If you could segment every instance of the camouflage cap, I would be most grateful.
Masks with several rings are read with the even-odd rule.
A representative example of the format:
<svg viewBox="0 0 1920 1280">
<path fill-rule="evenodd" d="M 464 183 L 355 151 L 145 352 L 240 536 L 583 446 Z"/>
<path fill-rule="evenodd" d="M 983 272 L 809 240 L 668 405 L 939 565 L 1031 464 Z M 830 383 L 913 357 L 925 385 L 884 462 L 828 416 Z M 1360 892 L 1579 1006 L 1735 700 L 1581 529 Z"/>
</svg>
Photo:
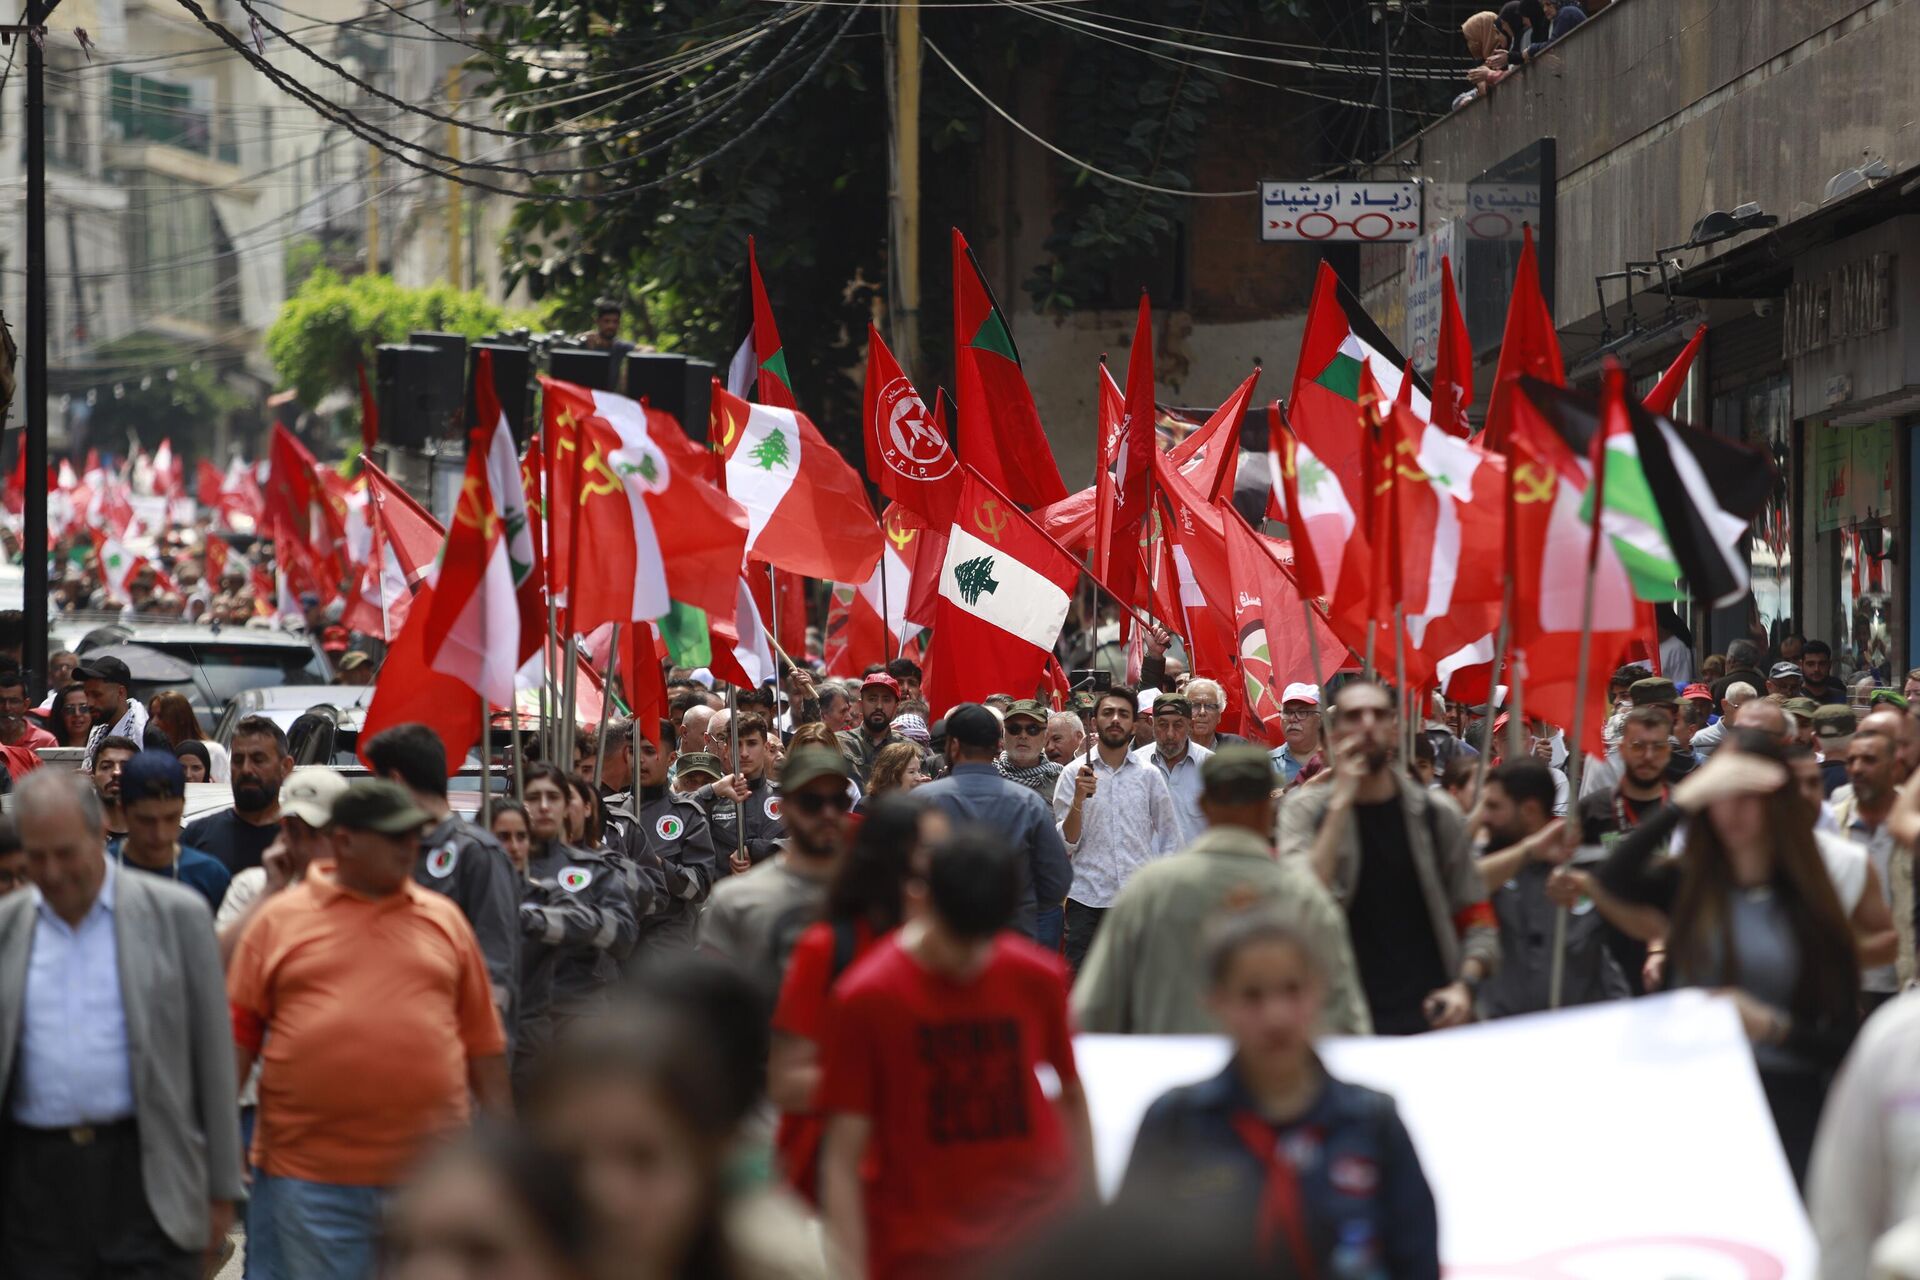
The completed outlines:
<svg viewBox="0 0 1920 1280">
<path fill-rule="evenodd" d="M 1675 705 L 1679 700 L 1679 691 L 1672 680 L 1662 677 L 1648 677 L 1634 680 L 1629 689 L 1629 700 L 1634 707 L 1644 706 Z"/>
<path fill-rule="evenodd" d="M 1210 790 L 1250 783 L 1278 786 L 1278 776 L 1267 751 L 1251 744 L 1232 744 L 1218 749 L 1202 763 L 1200 771 L 1203 789 Z"/>
<path fill-rule="evenodd" d="M 1797 716 L 1810 719 L 1814 717 L 1822 705 L 1810 697 L 1802 696 L 1788 698 L 1784 703 L 1785 709 L 1792 712 Z"/>
<path fill-rule="evenodd" d="M 1025 716 L 1036 720 L 1044 725 L 1051 715 L 1051 709 L 1045 704 L 1035 699 L 1025 699 L 1014 702 L 1006 712 L 1004 718 L 1009 719 L 1019 716 Z"/>
<path fill-rule="evenodd" d="M 850 776 L 845 757 L 840 751 L 822 746 L 808 745 L 795 750 L 786 757 L 780 775 L 780 787 L 783 792 L 792 791 L 824 777 L 833 777 L 845 782 Z"/>
</svg>

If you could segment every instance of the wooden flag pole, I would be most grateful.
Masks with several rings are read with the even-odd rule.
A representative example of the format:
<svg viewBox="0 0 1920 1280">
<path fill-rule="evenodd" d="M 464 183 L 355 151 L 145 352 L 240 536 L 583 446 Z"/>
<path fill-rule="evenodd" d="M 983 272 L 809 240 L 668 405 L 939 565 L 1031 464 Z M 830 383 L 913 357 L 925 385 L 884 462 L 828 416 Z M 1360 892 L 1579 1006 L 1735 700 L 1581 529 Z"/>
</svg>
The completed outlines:
<svg viewBox="0 0 1920 1280">
<path fill-rule="evenodd" d="M 480 694 L 480 702 L 482 713 L 481 740 L 481 788 L 480 825 L 490 828 L 492 812 L 492 740 L 491 709 L 485 696 Z"/>
<path fill-rule="evenodd" d="M 517 705 L 512 717 L 513 735 L 511 745 L 512 785 L 512 795 L 517 802 L 524 804 L 524 775 L 525 771 L 524 744 L 524 727 L 521 723 Z"/>
<path fill-rule="evenodd" d="M 602 707 L 596 739 L 594 765 L 592 775 L 592 785 L 597 790 L 601 782 L 606 752 L 606 731 L 610 717 L 612 680 L 619 653 L 620 624 L 616 622 L 611 627 L 607 667 L 602 688 Z M 632 706 L 632 691 L 629 690 L 629 706 Z"/>
<path fill-rule="evenodd" d="M 1302 604 L 1303 614 L 1306 625 L 1310 658 L 1320 697 L 1320 713 L 1324 713 L 1328 700 L 1327 682 L 1317 638 L 1316 621 L 1311 601 L 1302 596 Z"/>
<path fill-rule="evenodd" d="M 573 749 L 577 730 L 577 701 L 578 655 L 569 621 L 567 634 L 562 637 L 562 658 L 565 664 L 560 705 L 560 721 L 561 741 L 554 763 L 563 769 L 571 771 Z"/>
<path fill-rule="evenodd" d="M 1404 606 L 1397 601 L 1393 610 L 1396 697 L 1402 709 L 1401 747 L 1403 756 L 1401 769 L 1411 777 L 1414 768 L 1413 741 L 1418 708 L 1407 683 L 1404 620 Z"/>
</svg>

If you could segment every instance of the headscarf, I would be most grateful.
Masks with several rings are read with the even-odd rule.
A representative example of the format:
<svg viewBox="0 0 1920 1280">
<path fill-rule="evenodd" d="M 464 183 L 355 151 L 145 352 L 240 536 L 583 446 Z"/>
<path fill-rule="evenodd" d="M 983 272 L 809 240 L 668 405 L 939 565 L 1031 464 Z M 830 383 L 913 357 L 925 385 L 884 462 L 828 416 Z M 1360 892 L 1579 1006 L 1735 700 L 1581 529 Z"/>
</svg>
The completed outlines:
<svg viewBox="0 0 1920 1280">
<path fill-rule="evenodd" d="M 929 746 L 930 736 L 928 725 L 923 717 L 914 713 L 904 713 L 896 717 L 890 724 L 892 731 L 922 747 Z"/>
<path fill-rule="evenodd" d="M 1481 11 L 1471 15 L 1462 23 L 1461 28 L 1470 56 L 1477 62 L 1482 62 L 1494 52 L 1494 35 L 1497 16 L 1493 11 Z"/>
</svg>

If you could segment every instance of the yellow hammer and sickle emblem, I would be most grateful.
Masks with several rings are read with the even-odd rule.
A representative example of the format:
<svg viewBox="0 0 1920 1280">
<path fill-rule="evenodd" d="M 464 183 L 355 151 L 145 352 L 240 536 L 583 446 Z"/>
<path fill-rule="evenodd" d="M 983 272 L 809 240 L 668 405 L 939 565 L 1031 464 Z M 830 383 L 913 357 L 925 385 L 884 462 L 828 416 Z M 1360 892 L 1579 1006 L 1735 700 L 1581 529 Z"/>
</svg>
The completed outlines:
<svg viewBox="0 0 1920 1280">
<path fill-rule="evenodd" d="M 464 480 L 460 497 L 454 515 L 456 523 L 480 530 L 484 539 L 491 540 L 495 535 L 499 526 L 498 514 L 482 501 L 479 491 L 481 481 L 476 477 L 469 477 Z"/>
<path fill-rule="evenodd" d="M 621 483 L 606 464 L 596 441 L 582 465 L 582 483 L 580 491 L 580 503 L 583 507 L 590 497 L 617 493 L 621 488 Z M 595 472 L 604 479 L 598 481 L 589 479 Z"/>
<path fill-rule="evenodd" d="M 897 512 L 890 512 L 885 523 L 885 532 L 897 551 L 903 551 L 917 536 L 919 530 L 905 525 Z"/>
<path fill-rule="evenodd" d="M 1530 463 L 1521 463 L 1513 475 L 1515 487 L 1514 501 L 1518 504 L 1531 504 L 1551 501 L 1554 493 L 1554 478 L 1550 472 L 1546 472 Z"/>
<path fill-rule="evenodd" d="M 987 534 L 997 546 L 1011 518 L 1001 509 L 997 499 L 989 498 L 984 500 L 976 511 L 974 521 L 976 527 Z"/>
<path fill-rule="evenodd" d="M 1418 450 L 1412 442 L 1401 440 L 1398 445 L 1397 454 L 1415 459 L 1415 465 L 1410 467 L 1406 462 L 1396 459 L 1398 475 L 1402 478 L 1418 482 L 1428 482 L 1432 478 L 1417 464 Z"/>
<path fill-rule="evenodd" d="M 731 446 L 737 435 L 742 421 L 730 411 L 721 410 L 716 415 L 720 421 L 722 429 L 718 432 L 718 439 L 709 445 L 715 452 L 723 452 Z"/>
</svg>

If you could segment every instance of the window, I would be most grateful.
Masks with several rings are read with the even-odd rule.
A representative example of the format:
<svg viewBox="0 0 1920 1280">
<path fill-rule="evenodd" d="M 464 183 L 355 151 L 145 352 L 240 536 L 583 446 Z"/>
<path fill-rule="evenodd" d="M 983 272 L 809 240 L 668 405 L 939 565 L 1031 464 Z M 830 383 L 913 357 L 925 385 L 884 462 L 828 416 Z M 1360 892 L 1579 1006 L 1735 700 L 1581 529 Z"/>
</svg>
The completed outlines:
<svg viewBox="0 0 1920 1280">
<path fill-rule="evenodd" d="M 115 70 L 110 73 L 110 118 L 122 140 L 155 142 L 209 155 L 211 136 L 211 112 L 195 102 L 196 92 L 191 85 Z"/>
</svg>

